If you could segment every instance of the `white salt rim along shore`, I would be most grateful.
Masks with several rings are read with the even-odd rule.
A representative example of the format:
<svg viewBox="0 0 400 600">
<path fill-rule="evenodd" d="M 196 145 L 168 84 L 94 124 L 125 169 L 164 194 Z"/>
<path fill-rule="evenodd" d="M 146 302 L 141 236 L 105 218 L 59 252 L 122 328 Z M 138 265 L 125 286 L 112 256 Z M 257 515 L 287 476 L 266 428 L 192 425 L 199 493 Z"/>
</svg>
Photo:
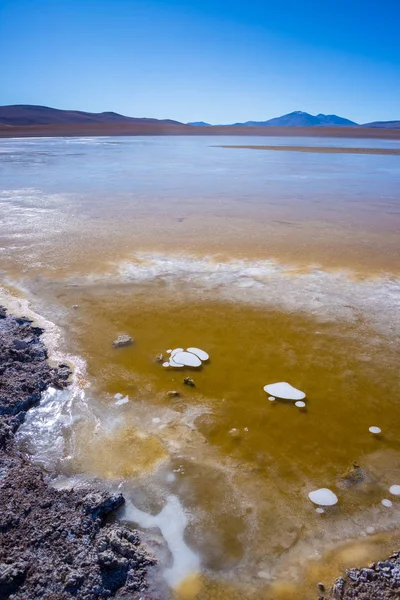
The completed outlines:
<svg viewBox="0 0 400 600">
<path fill-rule="evenodd" d="M 399 496 L 400 494 L 400 485 L 392 485 L 389 489 L 390 493 L 393 495 Z"/>
<path fill-rule="evenodd" d="M 382 431 L 379 427 L 375 426 L 371 426 L 370 428 L 369 426 L 369 432 L 376 435 L 381 433 Z"/>
<path fill-rule="evenodd" d="M 277 382 L 279 383 L 269 384 L 264 386 L 264 391 L 272 396 L 277 397 L 281 399 L 294 400 L 294 401 L 303 400 L 306 396 L 306 394 L 300 390 L 294 387 L 290 384 L 286 382 Z"/>
<path fill-rule="evenodd" d="M 320 488 L 320 489 L 312 491 L 308 494 L 309 499 L 315 504 L 322 506 L 331 506 L 335 505 L 338 501 L 337 497 L 332 491 L 327 488 Z"/>
</svg>

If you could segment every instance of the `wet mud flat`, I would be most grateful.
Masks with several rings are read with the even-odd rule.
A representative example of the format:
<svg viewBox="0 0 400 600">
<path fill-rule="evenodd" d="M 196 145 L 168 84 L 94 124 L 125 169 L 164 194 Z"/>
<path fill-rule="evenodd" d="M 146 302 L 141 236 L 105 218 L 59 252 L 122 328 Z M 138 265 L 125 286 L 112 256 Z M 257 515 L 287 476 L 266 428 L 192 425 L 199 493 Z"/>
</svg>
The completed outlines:
<svg viewBox="0 0 400 600">
<path fill-rule="evenodd" d="M 70 370 L 67 365 L 51 366 L 48 361 L 46 349 L 40 338 L 43 331 L 26 319 L 10 317 L 0 306 L 0 598 L 16 600 L 42 598 L 50 600 L 120 598 L 155 600 L 157 596 L 147 590 L 147 570 L 156 563 L 141 545 L 138 533 L 128 527 L 106 521 L 107 516 L 124 503 L 124 496 L 90 486 L 76 490 L 56 490 L 48 484 L 48 475 L 30 462 L 29 458 L 21 453 L 16 446 L 14 435 L 29 408 L 40 402 L 41 392 L 50 386 L 61 389 L 67 387 Z"/>
</svg>

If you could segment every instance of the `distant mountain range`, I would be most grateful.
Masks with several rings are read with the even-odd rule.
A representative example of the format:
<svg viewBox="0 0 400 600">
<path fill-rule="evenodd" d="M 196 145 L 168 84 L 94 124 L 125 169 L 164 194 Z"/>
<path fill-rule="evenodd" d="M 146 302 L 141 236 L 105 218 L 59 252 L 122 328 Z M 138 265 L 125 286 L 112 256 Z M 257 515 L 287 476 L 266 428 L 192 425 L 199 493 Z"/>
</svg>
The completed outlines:
<svg viewBox="0 0 400 600">
<path fill-rule="evenodd" d="M 315 116 L 305 112 L 300 111 L 296 111 L 279 117 L 273 118 L 266 121 L 256 121 L 238 122 L 226 126 L 246 126 L 295 127 L 299 126 L 306 127 L 363 127 L 386 128 L 400 128 L 400 121 L 387 121 L 389 122 L 379 121 L 361 125 L 348 119 L 335 115 L 331 115 L 319 114 Z M 201 126 L 206 126 L 210 124 L 202 122 L 187 123 L 188 125 Z"/>
<path fill-rule="evenodd" d="M 236 126 L 286 126 L 290 127 L 297 126 L 302 126 L 306 127 L 315 126 L 358 126 L 358 124 L 353 121 L 334 115 L 329 115 L 319 114 L 315 116 L 305 112 L 300 111 L 296 111 L 291 113 L 264 121 L 259 122 L 255 121 L 250 121 L 243 123 L 235 123 Z"/>
<path fill-rule="evenodd" d="M 47 125 L 90 124 L 139 124 L 154 123 L 175 125 L 183 125 L 176 121 L 166 119 L 162 120 L 150 118 L 137 118 L 124 116 L 114 112 L 91 113 L 80 111 L 53 109 L 49 107 L 32 105 L 11 105 L 0 107 L 0 124 L 12 126 Z"/>
<path fill-rule="evenodd" d="M 63 110 L 43 106 L 29 105 L 11 105 L 0 107 L 0 125 L 5 126 L 76 125 L 104 124 L 111 125 L 141 125 L 145 124 L 162 125 L 174 125 L 181 126 L 184 124 L 177 121 L 168 119 L 140 118 L 126 116 L 113 112 L 92 113 L 83 111 Z M 286 127 L 359 127 L 393 129 L 400 129 L 400 121 L 377 121 L 361 125 L 348 119 L 335 115 L 319 114 L 315 116 L 301 111 L 297 111 L 264 121 L 249 121 L 242 123 L 235 123 L 227 126 L 247 127 L 245 126 Z M 212 125 L 203 121 L 198 121 L 185 124 L 188 126 L 199 127 L 212 127 Z"/>
</svg>

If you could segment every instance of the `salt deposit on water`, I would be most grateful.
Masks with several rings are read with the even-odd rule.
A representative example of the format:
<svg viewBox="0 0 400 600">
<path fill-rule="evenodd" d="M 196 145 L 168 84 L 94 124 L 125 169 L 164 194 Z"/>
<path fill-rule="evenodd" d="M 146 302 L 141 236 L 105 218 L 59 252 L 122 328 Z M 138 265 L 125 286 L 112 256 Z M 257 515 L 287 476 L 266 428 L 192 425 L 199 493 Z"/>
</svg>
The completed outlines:
<svg viewBox="0 0 400 600">
<path fill-rule="evenodd" d="M 183 348 L 177 348 L 172 350 L 166 350 L 170 355 L 169 361 L 162 364 L 163 367 L 181 368 L 185 366 L 196 368 L 202 366 L 202 361 L 206 361 L 209 359 L 209 355 L 204 351 L 198 348 L 188 348 L 185 352 Z"/>
<path fill-rule="evenodd" d="M 295 388 L 287 382 L 278 382 L 280 383 L 269 384 L 264 386 L 264 391 L 274 396 L 282 399 L 295 400 L 303 400 L 307 394 Z"/>
<path fill-rule="evenodd" d="M 400 495 L 400 485 L 392 485 L 389 489 L 390 493 L 394 495 Z"/>
<path fill-rule="evenodd" d="M 257 305 L 261 304 L 290 311 L 301 311 L 333 320 L 339 319 L 357 323 L 361 311 L 366 314 L 371 325 L 384 333 L 391 334 L 400 327 L 400 279 L 396 277 L 376 277 L 356 280 L 349 271 L 331 272 L 310 266 L 309 271 L 297 270 L 291 266 L 283 266 L 272 260 L 231 260 L 222 262 L 211 257 L 184 256 L 176 254 L 140 253 L 133 255 L 131 260 L 119 264 L 116 277 L 125 281 L 140 282 L 156 281 L 165 283 L 178 295 L 189 293 L 184 282 L 190 283 L 190 290 L 194 292 L 199 289 L 211 295 L 217 295 L 224 300 L 234 300 Z"/>
<path fill-rule="evenodd" d="M 295 404 L 296 407 L 300 408 L 304 408 L 306 405 L 307 404 L 303 401 L 296 401 Z"/>
<path fill-rule="evenodd" d="M 376 434 L 376 435 L 381 433 L 382 430 L 379 427 L 375 426 L 371 426 L 369 429 L 369 430 L 372 434 Z"/>
<path fill-rule="evenodd" d="M 337 504 L 338 500 L 337 496 L 330 490 L 326 488 L 322 488 L 313 491 L 308 494 L 309 499 L 314 503 L 323 506 L 331 506 Z"/>
<path fill-rule="evenodd" d="M 392 505 L 393 505 L 391 500 L 387 499 L 383 499 L 382 501 L 381 499 L 381 504 L 386 507 L 392 507 Z"/>
<path fill-rule="evenodd" d="M 164 576 L 168 584 L 172 587 L 176 587 L 189 576 L 200 572 L 200 561 L 199 556 L 192 551 L 187 545 L 184 539 L 185 530 L 188 524 L 188 518 L 177 497 L 172 495 L 167 498 L 167 502 L 161 512 L 154 516 L 137 509 L 132 502 L 128 501 L 124 505 L 121 518 L 123 520 L 131 522 L 145 528 L 159 528 L 165 540 L 172 555 L 172 567 L 164 569 Z"/>
</svg>

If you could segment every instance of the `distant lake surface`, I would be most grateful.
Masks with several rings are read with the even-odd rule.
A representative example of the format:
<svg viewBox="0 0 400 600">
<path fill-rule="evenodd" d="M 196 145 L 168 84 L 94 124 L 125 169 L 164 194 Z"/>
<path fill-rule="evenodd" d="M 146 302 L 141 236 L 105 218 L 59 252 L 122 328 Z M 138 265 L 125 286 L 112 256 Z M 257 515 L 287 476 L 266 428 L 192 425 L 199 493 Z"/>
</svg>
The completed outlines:
<svg viewBox="0 0 400 600">
<path fill-rule="evenodd" d="M 313 153 L 220 148 L 225 145 L 400 148 L 399 141 L 313 138 L 119 137 L 111 138 L 0 139 L 0 301 L 21 312 L 33 311 L 48 328 L 50 351 L 57 360 L 70 360 L 76 371 L 70 392 L 44 396 L 41 405 L 30 412 L 19 434 L 20 444 L 38 463 L 58 474 L 58 488 L 99 476 L 124 494 L 128 504 L 117 516 L 137 525 L 162 562 L 163 583 L 174 598 L 307 600 L 315 594 L 317 581 L 329 582 L 346 568 L 384 558 L 394 547 L 400 515 L 400 502 L 393 496 L 391 510 L 381 505 L 391 486 L 400 482 L 400 386 L 397 373 L 400 330 L 400 156 Z M 167 368 L 155 360 L 160 353 L 168 360 L 167 350 L 193 347 L 204 349 L 211 357 L 200 369 Z M 306 393 L 306 407 L 300 410 L 292 401 L 269 400 L 263 385 L 286 381 Z M 327 487 L 338 496 L 338 504 L 319 515 L 308 497 L 309 491 Z M 131 346 L 116 350 L 111 343 L 122 332 L 136 340 Z M 159 515 L 155 531 L 146 529 L 146 515 Z M 176 547 L 168 549 L 168 525 L 175 533 Z M 362 468 L 362 479 L 354 481 L 354 462 Z M 378 437 L 368 432 L 371 425 L 383 429 Z M 194 388 L 182 383 L 187 375 L 194 380 Z"/>
</svg>

